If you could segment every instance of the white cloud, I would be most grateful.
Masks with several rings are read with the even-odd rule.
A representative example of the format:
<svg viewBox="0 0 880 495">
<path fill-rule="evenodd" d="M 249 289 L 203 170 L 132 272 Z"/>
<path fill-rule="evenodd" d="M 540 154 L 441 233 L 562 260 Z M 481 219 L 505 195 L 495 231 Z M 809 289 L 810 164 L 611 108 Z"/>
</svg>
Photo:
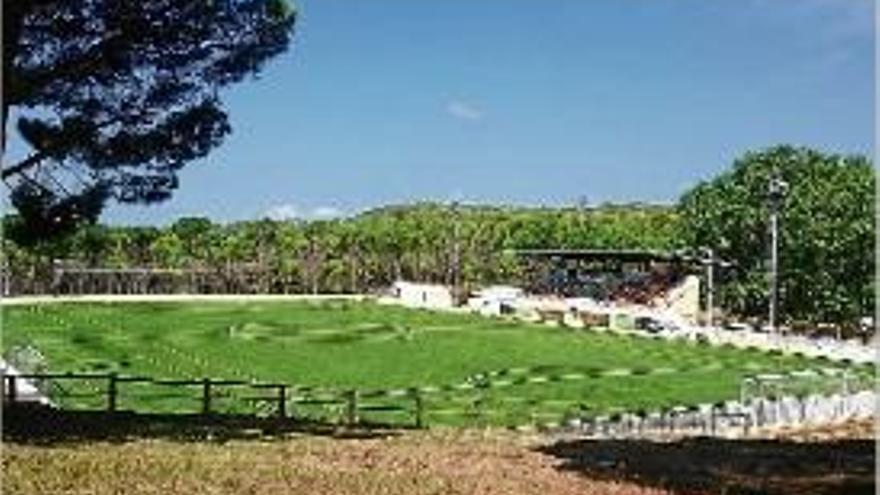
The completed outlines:
<svg viewBox="0 0 880 495">
<path fill-rule="evenodd" d="M 277 221 L 292 220 L 296 219 L 305 220 L 325 220 L 344 216 L 344 211 L 336 207 L 327 205 L 310 208 L 302 208 L 290 203 L 286 203 L 273 206 L 265 211 L 264 216 Z"/>
<path fill-rule="evenodd" d="M 476 121 L 482 119 L 485 113 L 480 109 L 472 104 L 457 100 L 453 100 L 447 103 L 446 108 L 447 113 L 454 117 L 465 120 Z"/>
<path fill-rule="evenodd" d="M 270 208 L 265 212 L 265 216 L 275 221 L 289 220 L 299 218 L 301 214 L 297 207 L 291 204 L 280 204 L 282 205 L 277 205 Z"/>
<path fill-rule="evenodd" d="M 317 219 L 327 219 L 339 217 L 343 215 L 343 212 L 339 209 L 335 207 L 331 206 L 320 206 L 313 208 L 310 212 L 310 217 Z"/>
</svg>

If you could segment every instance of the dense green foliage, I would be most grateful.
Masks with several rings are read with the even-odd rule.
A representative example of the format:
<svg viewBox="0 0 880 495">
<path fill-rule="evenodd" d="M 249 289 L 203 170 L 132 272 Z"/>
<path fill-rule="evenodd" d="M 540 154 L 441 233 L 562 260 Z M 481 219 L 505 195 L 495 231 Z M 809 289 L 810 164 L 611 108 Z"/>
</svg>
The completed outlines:
<svg viewBox="0 0 880 495">
<path fill-rule="evenodd" d="M 523 424 L 535 413 L 555 420 L 582 407 L 593 413 L 735 398 L 743 375 L 809 368 L 817 364 L 807 359 L 677 342 L 659 341 L 464 315 L 411 310 L 368 303 L 340 302 L 239 302 L 223 303 L 48 304 L 4 307 L 4 349 L 25 344 L 36 346 L 48 359 L 49 368 L 56 371 L 117 372 L 127 375 L 182 379 L 204 377 L 284 382 L 340 390 L 355 388 L 362 390 L 434 386 L 434 393 L 426 395 L 429 423 L 455 424 L 462 422 L 477 399 L 488 421 L 497 424 Z M 183 411 L 198 410 L 198 390 L 167 390 L 160 396 L 154 388 L 125 383 L 120 391 L 120 407 L 153 410 L 161 408 Z M 444 394 L 439 386 L 478 382 L 477 375 L 500 371 L 484 391 L 455 388 Z M 76 399 L 71 403 L 102 407 L 105 382 L 94 383 L 95 396 Z M 612 371 L 640 369 L 643 373 L 628 377 Z M 530 380 L 538 376 L 559 378 L 551 381 Z M 217 408 L 229 406 L 218 398 Z M 579 372 L 587 377 L 568 379 Z M 174 391 L 184 397 L 166 396 Z"/>
<path fill-rule="evenodd" d="M 520 266 L 513 255 L 505 250 L 525 248 L 639 248 L 666 249 L 674 247 L 679 239 L 677 215 L 671 207 L 635 205 L 587 208 L 512 208 L 465 206 L 456 207 L 426 203 L 368 211 L 352 218 L 306 222 L 264 220 L 220 225 L 201 218 L 182 218 L 167 228 L 93 226 L 81 230 L 71 237 L 45 242 L 35 247 L 21 247 L 12 236 L 5 241 L 4 253 L 8 259 L 13 292 L 49 291 L 52 258 L 77 260 L 89 266 L 120 267 L 201 268 L 223 272 L 223 277 L 239 280 L 231 291 L 260 292 L 358 292 L 386 286 L 398 278 L 451 283 L 457 243 L 462 281 L 464 285 L 516 280 Z M 15 217 L 7 217 L 7 232 L 14 232 Z"/>
<path fill-rule="evenodd" d="M 769 241 L 768 218 L 769 210 L 768 183 L 774 173 L 789 184 L 780 215 L 780 314 L 788 320 L 854 324 L 859 317 L 872 315 L 874 311 L 875 237 L 875 170 L 865 157 L 826 154 L 803 148 L 777 147 L 758 153 L 750 153 L 735 162 L 731 170 L 708 182 L 701 183 L 683 196 L 680 205 L 682 232 L 693 246 L 711 246 L 723 258 L 735 261 L 738 265 L 719 287 L 722 306 L 741 314 L 764 315 L 767 311 Z"/>
<path fill-rule="evenodd" d="M 5 151 L 8 118 L 13 114 L 21 144 L 27 146 L 28 156 L 15 164 L 4 155 L 2 178 L 11 188 L 11 202 L 26 221 L 21 225 L 31 238 L 41 239 L 74 229 L 80 223 L 93 223 L 109 198 L 128 203 L 149 203 L 167 199 L 178 185 L 177 172 L 188 163 L 202 157 L 220 144 L 231 129 L 218 91 L 257 73 L 268 61 L 288 49 L 295 17 L 286 0 L 169 1 L 89 0 L 3 0 L 2 142 Z"/>
</svg>

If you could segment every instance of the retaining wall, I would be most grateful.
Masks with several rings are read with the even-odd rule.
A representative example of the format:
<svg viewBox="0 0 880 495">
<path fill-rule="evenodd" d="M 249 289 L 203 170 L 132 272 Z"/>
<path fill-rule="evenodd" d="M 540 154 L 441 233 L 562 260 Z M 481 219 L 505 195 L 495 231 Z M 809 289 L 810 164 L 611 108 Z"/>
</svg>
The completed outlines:
<svg viewBox="0 0 880 495">
<path fill-rule="evenodd" d="M 665 411 L 657 411 L 640 414 L 628 413 L 613 417 L 603 416 L 592 418 L 581 418 L 570 420 L 560 428 L 560 433 L 599 439 L 634 438 L 674 438 L 690 436 L 709 436 L 736 438 L 748 436 L 758 430 L 786 427 L 836 424 L 851 420 L 870 419 L 876 415 L 878 395 L 873 391 L 861 391 L 848 394 L 837 394 L 826 396 L 811 395 L 804 397 L 785 396 L 773 399 L 763 398 L 750 400 L 745 403 L 730 401 L 718 404 L 702 404 L 693 408 L 675 408 Z"/>
<path fill-rule="evenodd" d="M 705 327 L 694 327 L 688 330 L 693 334 L 693 339 L 700 335 L 713 345 L 730 344 L 739 347 L 755 347 L 768 350 L 778 350 L 790 354 L 799 353 L 809 357 L 825 357 L 836 360 L 847 360 L 859 363 L 874 363 L 877 358 L 877 349 L 859 342 L 826 338 L 812 338 L 794 335 L 782 335 L 744 331 L 730 331 Z"/>
</svg>

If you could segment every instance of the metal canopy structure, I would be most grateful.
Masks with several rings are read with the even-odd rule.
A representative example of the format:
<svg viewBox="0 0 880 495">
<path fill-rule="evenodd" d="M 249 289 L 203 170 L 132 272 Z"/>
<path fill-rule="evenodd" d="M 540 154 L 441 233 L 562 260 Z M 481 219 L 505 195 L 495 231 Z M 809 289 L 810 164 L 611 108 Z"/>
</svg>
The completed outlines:
<svg viewBox="0 0 880 495">
<path fill-rule="evenodd" d="M 730 268 L 734 263 L 719 259 L 709 250 L 699 253 L 684 251 L 669 251 L 634 249 L 525 249 L 508 251 L 525 261 L 526 289 L 532 292 L 553 294 L 574 297 L 586 296 L 602 299 L 611 297 L 624 285 L 641 283 L 656 286 L 673 283 L 687 273 L 704 269 L 710 274 L 716 268 Z"/>
<path fill-rule="evenodd" d="M 656 262 L 677 263 L 704 266 L 712 263 L 715 267 L 726 268 L 733 266 L 732 262 L 727 261 L 716 258 L 710 258 L 686 251 L 670 251 L 631 249 L 560 249 L 522 249 L 509 251 L 518 256 L 527 258 L 540 259 L 545 258 L 550 259 L 573 260 L 601 262 L 646 263 Z"/>
</svg>

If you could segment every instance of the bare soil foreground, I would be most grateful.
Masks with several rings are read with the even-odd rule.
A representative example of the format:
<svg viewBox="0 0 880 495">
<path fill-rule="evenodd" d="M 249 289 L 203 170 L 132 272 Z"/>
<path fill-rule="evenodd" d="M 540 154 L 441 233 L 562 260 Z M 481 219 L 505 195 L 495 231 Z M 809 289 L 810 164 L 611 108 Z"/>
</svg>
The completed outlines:
<svg viewBox="0 0 880 495">
<path fill-rule="evenodd" d="M 375 438 L 339 438 L 309 435 L 257 440 L 184 441 L 167 438 L 141 438 L 129 441 L 84 441 L 41 443 L 6 442 L 3 447 L 4 493 L 11 494 L 242 494 L 284 494 L 313 493 L 367 495 L 474 494 L 605 494 L 609 495 L 688 494 L 874 494 L 874 447 L 871 424 L 862 424 L 832 431 L 799 432 L 782 439 L 733 441 L 705 439 L 660 443 L 633 441 L 559 441 L 548 443 L 545 438 L 501 431 L 447 431 L 412 432 Z"/>
<path fill-rule="evenodd" d="M 270 441 L 232 441 L 225 443 L 178 443 L 165 440 L 141 440 L 120 444 L 100 443 L 47 447 L 4 444 L 4 494 L 124 494 L 336 494 L 379 495 L 464 494 L 550 494 L 647 495 L 665 492 L 631 483 L 591 480 L 572 472 L 561 471 L 556 468 L 557 461 L 530 448 L 527 440 L 504 434 L 418 433 L 380 439 L 338 439 L 322 437 L 309 437 Z"/>
</svg>

